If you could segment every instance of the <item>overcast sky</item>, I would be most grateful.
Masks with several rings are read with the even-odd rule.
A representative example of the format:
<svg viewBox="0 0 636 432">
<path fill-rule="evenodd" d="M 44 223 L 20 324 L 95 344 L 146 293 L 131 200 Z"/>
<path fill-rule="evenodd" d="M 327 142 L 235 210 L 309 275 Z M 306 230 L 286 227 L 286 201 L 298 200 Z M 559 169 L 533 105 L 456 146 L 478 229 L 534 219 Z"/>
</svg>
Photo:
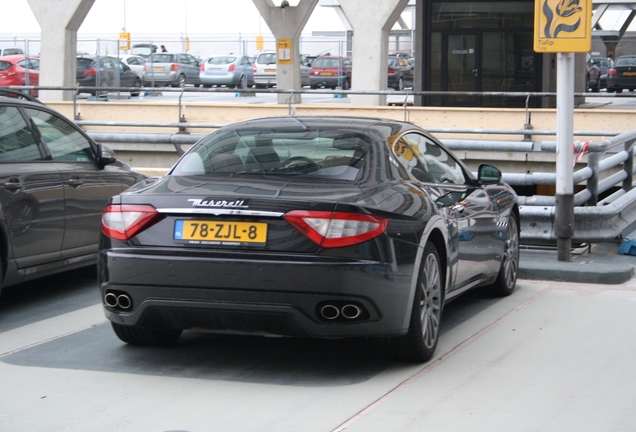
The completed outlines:
<svg viewBox="0 0 636 432">
<path fill-rule="evenodd" d="M 164 33 L 169 34 L 207 35 L 222 34 L 270 34 L 269 29 L 251 0 L 95 0 L 94 5 L 79 30 L 79 34 L 107 34 L 118 35 L 124 26 L 131 35 Z M 0 8 L 3 18 L 0 33 L 6 35 L 13 35 L 39 33 L 40 27 L 31 10 L 27 0 L 0 0 Z M 314 31 L 341 31 L 345 29 L 336 14 L 331 8 L 317 6 L 302 33 L 308 34 Z"/>
</svg>

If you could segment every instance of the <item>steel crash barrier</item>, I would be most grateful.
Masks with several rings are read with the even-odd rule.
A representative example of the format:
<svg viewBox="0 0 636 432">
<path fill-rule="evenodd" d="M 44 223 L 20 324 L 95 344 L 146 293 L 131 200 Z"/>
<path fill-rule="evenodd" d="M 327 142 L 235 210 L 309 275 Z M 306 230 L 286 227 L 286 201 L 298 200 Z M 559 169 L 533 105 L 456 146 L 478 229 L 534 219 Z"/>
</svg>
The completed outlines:
<svg viewBox="0 0 636 432">
<path fill-rule="evenodd" d="M 620 242 L 625 234 L 636 228 L 636 191 L 634 180 L 634 143 L 636 139 L 636 130 L 626 132 L 574 131 L 574 136 L 601 137 L 613 136 L 598 142 L 577 142 L 572 144 L 576 162 L 583 157 L 587 158 L 586 166 L 573 172 L 573 181 L 577 192 L 574 196 L 574 232 L 571 242 L 581 244 L 608 241 Z M 180 96 L 177 122 L 133 122 L 91 121 L 81 120 L 74 105 L 75 121 L 79 126 L 178 128 L 179 133 L 143 133 L 87 132 L 96 141 L 110 143 L 147 143 L 172 145 L 179 155 L 183 154 L 185 146 L 192 145 L 206 134 L 184 133 L 186 129 L 216 129 L 225 125 L 217 123 L 187 123 L 182 113 L 185 107 Z M 443 143 L 452 150 L 517 153 L 544 152 L 556 152 L 556 141 L 529 141 L 530 136 L 556 136 L 556 130 L 534 130 L 530 124 L 530 115 L 528 110 L 526 125 L 519 129 L 457 129 L 425 127 L 432 133 L 441 133 L 458 135 L 479 133 L 493 135 L 519 135 L 520 141 L 441 139 Z M 532 243 L 556 243 L 555 228 L 555 196 L 534 195 L 530 196 L 519 196 L 522 241 Z M 401 92 L 353 91 L 349 90 L 336 93 L 402 96 L 404 100 L 404 119 L 408 121 L 408 98 L 415 95 L 443 94 L 447 96 L 456 93 L 463 95 L 484 96 L 490 95 L 526 98 L 526 110 L 530 97 L 554 97 L 556 93 L 423 92 L 405 91 Z M 551 172 L 535 172 L 526 174 L 503 173 L 503 180 L 513 186 L 555 186 L 557 175 Z M 335 93 L 328 90 L 248 90 L 242 91 L 292 94 L 299 93 Z M 178 91 L 182 95 L 188 91 L 201 91 L 193 89 L 162 89 L 162 91 Z M 599 94 L 579 93 L 574 96 L 595 97 Z M 131 89 L 115 88 L 100 88 L 109 91 L 125 91 Z M 289 115 L 295 114 L 294 106 L 290 101 L 288 108 Z M 222 92 L 232 91 L 225 89 L 207 89 L 202 91 Z M 80 89 L 54 87 L 55 90 L 73 90 L 77 93 Z M 143 91 L 153 91 L 157 89 L 135 89 Z"/>
</svg>

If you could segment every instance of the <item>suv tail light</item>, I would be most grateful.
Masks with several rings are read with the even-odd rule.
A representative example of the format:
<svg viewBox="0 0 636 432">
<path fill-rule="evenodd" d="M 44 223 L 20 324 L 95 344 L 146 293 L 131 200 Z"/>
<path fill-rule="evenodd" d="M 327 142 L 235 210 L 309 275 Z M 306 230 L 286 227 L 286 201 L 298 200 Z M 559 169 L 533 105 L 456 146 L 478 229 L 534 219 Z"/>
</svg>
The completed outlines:
<svg viewBox="0 0 636 432">
<path fill-rule="evenodd" d="M 344 212 L 310 211 L 295 210 L 287 213 L 283 216 L 285 220 L 321 247 L 328 248 L 333 248 L 349 246 L 361 243 L 377 237 L 385 231 L 388 222 L 385 218 L 369 215 Z"/>
<path fill-rule="evenodd" d="M 180 65 L 172 63 L 174 64 L 171 64 L 170 69 L 171 71 L 175 71 L 179 69 L 179 66 Z"/>
<path fill-rule="evenodd" d="M 107 236 L 117 240 L 127 241 L 142 231 L 155 224 L 165 216 L 155 210 L 155 208 L 149 205 L 108 205 L 105 209 L 102 216 L 102 231 Z"/>
<path fill-rule="evenodd" d="M 92 76 L 96 76 L 97 74 L 97 69 L 93 68 L 91 69 L 87 69 L 84 73 L 84 75 Z"/>
</svg>

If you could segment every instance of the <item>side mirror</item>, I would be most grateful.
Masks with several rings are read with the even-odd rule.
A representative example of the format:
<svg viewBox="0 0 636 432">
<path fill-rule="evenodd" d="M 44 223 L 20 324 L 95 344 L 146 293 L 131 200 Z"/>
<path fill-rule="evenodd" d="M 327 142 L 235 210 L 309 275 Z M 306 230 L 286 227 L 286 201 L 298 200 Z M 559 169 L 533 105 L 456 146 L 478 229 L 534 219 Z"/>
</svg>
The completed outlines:
<svg viewBox="0 0 636 432">
<path fill-rule="evenodd" d="M 480 184 L 497 184 L 501 181 L 502 175 L 501 171 L 497 168 L 491 165 L 487 164 L 481 164 L 478 169 L 478 180 Z"/>
<path fill-rule="evenodd" d="M 113 164 L 116 160 L 115 155 L 112 149 L 107 146 L 103 144 L 98 144 L 98 152 L 97 163 L 101 165 L 106 165 Z"/>
</svg>

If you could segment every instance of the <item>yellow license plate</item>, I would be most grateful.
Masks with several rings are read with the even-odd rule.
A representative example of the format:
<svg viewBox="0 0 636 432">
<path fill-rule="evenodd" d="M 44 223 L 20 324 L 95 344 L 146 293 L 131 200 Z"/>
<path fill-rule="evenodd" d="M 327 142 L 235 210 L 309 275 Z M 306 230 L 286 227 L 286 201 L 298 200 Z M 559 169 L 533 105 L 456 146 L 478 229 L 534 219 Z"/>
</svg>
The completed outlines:
<svg viewBox="0 0 636 432">
<path fill-rule="evenodd" d="M 269 73 L 275 73 L 276 71 L 276 69 L 268 68 L 270 69 L 265 69 L 264 72 Z"/>
<path fill-rule="evenodd" d="M 325 71 L 321 72 L 321 75 L 324 76 L 332 76 L 333 74 L 333 73 L 328 71 Z"/>
<path fill-rule="evenodd" d="M 177 220 L 175 224 L 174 239 L 178 241 L 193 244 L 225 246 L 242 246 L 246 245 L 255 246 L 265 246 L 267 238 L 267 223 L 213 221 L 207 220 Z"/>
<path fill-rule="evenodd" d="M 636 72 L 624 72 L 624 75 L 627 76 L 636 76 Z"/>
<path fill-rule="evenodd" d="M 153 70 L 156 71 L 163 71 L 164 69 L 164 67 L 155 66 L 154 68 L 153 66 Z"/>
</svg>

